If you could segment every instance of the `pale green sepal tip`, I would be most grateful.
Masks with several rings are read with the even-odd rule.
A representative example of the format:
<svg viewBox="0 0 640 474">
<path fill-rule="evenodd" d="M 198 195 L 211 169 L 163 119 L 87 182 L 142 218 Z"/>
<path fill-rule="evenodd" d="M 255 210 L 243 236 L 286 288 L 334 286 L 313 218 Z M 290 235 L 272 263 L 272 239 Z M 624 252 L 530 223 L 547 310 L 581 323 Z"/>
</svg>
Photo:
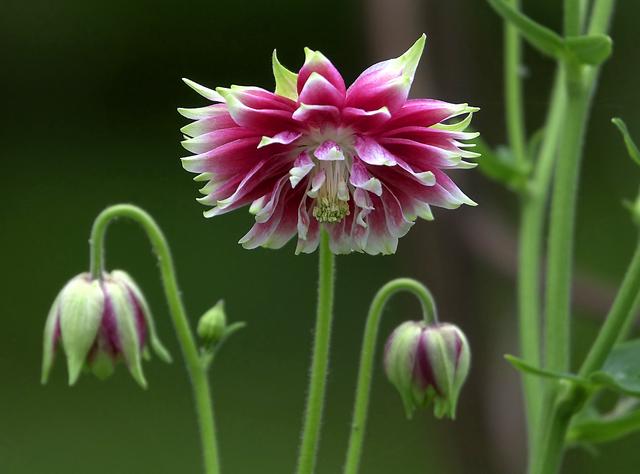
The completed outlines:
<svg viewBox="0 0 640 474">
<path fill-rule="evenodd" d="M 43 348 L 42 370 L 41 375 L 41 383 L 46 384 L 53 364 L 54 354 L 53 339 L 54 337 L 58 314 L 58 308 L 59 296 L 54 302 L 49 312 L 45 325 Z"/>
<path fill-rule="evenodd" d="M 183 82 L 191 88 L 196 92 L 202 96 L 212 101 L 217 102 L 224 102 L 224 100 L 220 93 L 216 90 L 212 90 L 193 81 L 186 78 L 182 78 Z"/>
<path fill-rule="evenodd" d="M 276 50 L 274 49 L 272 56 L 272 68 L 276 86 L 275 91 L 276 94 L 296 101 L 298 97 L 297 88 L 297 81 L 298 75 L 289 70 L 280 63 L 278 59 Z"/>
<path fill-rule="evenodd" d="M 398 58 L 404 65 L 404 69 L 403 74 L 412 78 L 415 73 L 419 61 L 422 55 L 425 46 L 426 40 L 426 35 L 423 33 L 417 41 L 402 55 Z"/>
</svg>

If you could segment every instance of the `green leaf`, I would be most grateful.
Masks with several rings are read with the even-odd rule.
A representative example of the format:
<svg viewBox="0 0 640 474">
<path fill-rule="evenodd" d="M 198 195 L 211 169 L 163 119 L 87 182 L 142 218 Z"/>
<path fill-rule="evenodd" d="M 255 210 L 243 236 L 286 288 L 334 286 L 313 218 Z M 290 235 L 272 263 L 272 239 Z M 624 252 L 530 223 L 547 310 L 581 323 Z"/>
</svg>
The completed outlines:
<svg viewBox="0 0 640 474">
<path fill-rule="evenodd" d="M 617 127 L 622 135 L 627 151 L 629 155 L 633 160 L 636 164 L 640 165 L 640 151 L 635 143 L 631 137 L 627 127 L 623 120 L 616 117 L 611 119 L 612 123 Z"/>
<path fill-rule="evenodd" d="M 556 58 L 562 58 L 565 52 L 565 46 L 563 38 L 550 29 L 536 22 L 522 13 L 516 8 L 504 0 L 488 0 L 489 3 L 500 16 L 514 26 L 530 44 L 544 54 Z"/>
<path fill-rule="evenodd" d="M 637 409 L 637 400 L 633 405 L 629 405 L 625 400 L 612 412 L 605 415 L 590 415 L 586 417 L 576 419 L 570 428 L 567 435 L 567 441 L 573 443 L 601 443 L 613 441 L 640 430 L 640 409 Z"/>
<path fill-rule="evenodd" d="M 607 35 L 597 34 L 599 35 L 579 36 L 567 37 L 564 41 L 568 53 L 572 54 L 580 63 L 592 65 L 598 65 L 605 61 L 611 54 L 612 50 L 612 39 Z"/>
<path fill-rule="evenodd" d="M 573 382 L 583 386 L 587 386 L 591 385 L 590 381 L 587 379 L 570 373 L 558 372 L 537 367 L 517 357 L 510 355 L 505 355 L 504 357 L 513 367 L 522 372 L 532 374 L 534 375 L 557 380 L 564 380 Z"/>
<path fill-rule="evenodd" d="M 482 159 L 478 161 L 479 170 L 488 177 L 493 180 L 501 183 L 513 190 L 518 191 L 525 188 L 530 169 L 529 165 L 523 165 L 516 163 L 514 157 L 506 147 L 498 147 L 495 152 L 479 137 L 472 141 L 476 146 L 475 150 L 482 155 Z"/>
<path fill-rule="evenodd" d="M 640 338 L 619 344 L 612 350 L 605 362 L 602 369 L 590 375 L 589 379 L 597 384 L 602 385 L 617 392 L 636 397 L 640 397 Z"/>
</svg>

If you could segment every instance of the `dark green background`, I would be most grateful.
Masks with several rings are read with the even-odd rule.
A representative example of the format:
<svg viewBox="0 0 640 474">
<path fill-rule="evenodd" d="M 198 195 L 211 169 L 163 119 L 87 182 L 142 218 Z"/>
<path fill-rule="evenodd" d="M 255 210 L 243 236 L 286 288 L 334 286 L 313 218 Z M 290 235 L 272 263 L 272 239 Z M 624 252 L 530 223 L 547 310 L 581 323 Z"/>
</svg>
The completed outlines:
<svg viewBox="0 0 640 474">
<path fill-rule="evenodd" d="M 94 216 L 108 204 L 132 201 L 155 215 L 172 244 L 185 301 L 193 321 L 221 297 L 226 299 L 229 318 L 248 322 L 248 328 L 232 339 L 215 365 L 213 385 L 223 465 L 227 474 L 292 472 L 299 437 L 314 314 L 316 255 L 294 257 L 291 244 L 281 251 L 246 251 L 235 243 L 251 225 L 251 217 L 244 211 L 207 221 L 195 200 L 197 186 L 180 166 L 179 127 L 187 123 L 175 113 L 176 106 L 204 106 L 204 102 L 178 80 L 183 75 L 208 85 L 251 84 L 271 88 L 270 53 L 277 46 L 281 60 L 295 69 L 303 60 L 302 46 L 320 49 L 334 61 L 349 82 L 366 66 L 381 59 L 380 43 L 387 54 L 400 54 L 424 30 L 429 40 L 420 68 L 428 73 L 431 83 L 416 85 L 439 98 L 481 106 L 475 125 L 492 145 L 504 142 L 500 23 L 484 2 L 478 0 L 398 2 L 418 12 L 408 20 L 415 32 L 394 21 L 374 29 L 370 20 L 386 2 L 212 1 L 174 2 L 142 1 L 3 1 L 0 10 L 1 161 L 0 260 L 0 472 L 9 474 L 116 473 L 199 473 L 200 464 L 197 434 L 185 372 L 179 362 L 167 367 L 156 359 L 145 367 L 150 389 L 142 392 L 122 368 L 107 383 L 84 377 L 74 389 L 67 388 L 63 359 L 59 357 L 48 387 L 39 385 L 42 328 L 49 306 L 65 281 L 88 267 L 88 232 Z M 458 422 L 436 421 L 426 411 L 407 423 L 398 396 L 377 370 L 362 472 L 366 474 L 409 473 L 522 473 L 523 439 L 518 380 L 500 356 L 516 350 L 513 252 L 516 198 L 473 170 L 457 176 L 480 207 L 438 212 L 434 223 L 419 222 L 392 257 L 347 256 L 338 258 L 336 316 L 328 399 L 318 473 L 338 473 L 344 456 L 355 381 L 357 357 L 367 305 L 376 289 L 393 276 L 413 276 L 429 284 L 438 300 L 442 319 L 458 323 L 467 332 L 474 352 L 472 376 L 462 395 Z M 615 55 L 606 65 L 588 133 L 578 224 L 577 265 L 584 286 L 577 288 L 576 356 L 584 353 L 634 246 L 634 230 L 620 202 L 636 193 L 640 171 L 631 163 L 609 118 L 620 114 L 640 141 L 640 106 L 637 26 L 639 3 L 621 0 L 613 27 Z M 160 333 L 175 355 L 179 356 L 151 253 L 143 235 L 134 225 L 124 223 L 114 226 L 108 240 L 108 267 L 127 269 L 143 287 L 155 311 Z M 565 473 L 603 472 L 619 474 L 637 472 L 639 436 L 602 447 L 599 457 L 575 449 L 568 457 Z M 538 128 L 544 114 L 553 65 L 527 49 L 526 113 L 531 130 Z M 403 319 L 418 318 L 416 303 L 403 296 L 393 302 L 383 323 L 384 335 Z M 525 1 L 527 13 L 551 26 L 560 26 L 559 1 Z"/>
</svg>

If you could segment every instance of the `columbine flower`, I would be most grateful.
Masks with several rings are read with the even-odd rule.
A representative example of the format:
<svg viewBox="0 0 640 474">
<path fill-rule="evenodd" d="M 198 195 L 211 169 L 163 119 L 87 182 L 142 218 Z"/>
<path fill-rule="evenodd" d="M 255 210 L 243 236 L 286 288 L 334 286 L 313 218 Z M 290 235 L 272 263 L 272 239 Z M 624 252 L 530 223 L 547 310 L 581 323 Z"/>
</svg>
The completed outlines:
<svg viewBox="0 0 640 474">
<path fill-rule="evenodd" d="M 416 408 L 424 407 L 433 401 L 435 415 L 439 418 L 443 416 L 454 418 L 459 394 L 468 374 L 470 363 L 470 350 L 466 338 L 460 329 L 451 324 L 438 324 L 428 325 L 423 322 L 409 321 L 397 327 L 386 342 L 384 360 L 385 371 L 389 379 L 398 390 L 404 403 L 407 416 L 410 418 Z"/>
<path fill-rule="evenodd" d="M 141 365 L 141 356 L 148 356 L 147 344 L 149 340 L 156 354 L 167 362 L 172 359 L 156 336 L 153 321 L 146 301 L 139 288 L 125 272 L 116 270 L 104 276 L 102 280 L 94 280 L 89 273 L 80 274 L 68 282 L 56 299 L 51 309 L 45 325 L 43 359 L 42 383 L 46 383 L 57 347 L 61 344 L 67 357 L 69 384 L 73 385 L 77 380 L 83 368 L 87 368 L 100 378 L 105 378 L 113 372 L 115 362 L 122 359 L 127 365 L 133 377 L 144 388 L 146 384 Z"/>
<path fill-rule="evenodd" d="M 256 224 L 239 242 L 246 248 L 266 247 L 279 249 L 297 233 L 298 239 L 297 252 L 312 253 L 317 247 L 321 226 L 329 232 L 331 248 L 334 253 L 365 252 L 370 254 L 395 253 L 398 239 L 406 234 L 417 217 L 432 220 L 431 206 L 456 208 L 463 204 L 475 205 L 442 170 L 475 167 L 462 159 L 479 156 L 463 148 L 471 145 L 458 141 L 473 138 L 478 134 L 464 132 L 475 109 L 465 104 L 453 104 L 431 99 L 407 99 L 417 65 L 424 47 L 424 35 L 401 57 L 376 64 L 364 71 L 348 89 L 338 71 L 322 53 L 305 48 L 305 62 L 297 75 L 279 64 L 274 50 L 273 70 L 276 81 L 275 93 L 256 87 L 234 86 L 212 90 L 188 80 L 187 84 L 214 104 L 199 109 L 178 109 L 183 116 L 197 120 L 181 129 L 186 138 L 182 145 L 196 155 L 182 159 L 184 169 L 199 174 L 193 179 L 208 182 L 200 191 L 205 195 L 198 201 L 213 208 L 203 214 L 210 218 L 250 204 L 249 212 L 255 215 Z M 465 114 L 465 118 L 454 124 L 443 124 L 446 120 Z"/>
</svg>

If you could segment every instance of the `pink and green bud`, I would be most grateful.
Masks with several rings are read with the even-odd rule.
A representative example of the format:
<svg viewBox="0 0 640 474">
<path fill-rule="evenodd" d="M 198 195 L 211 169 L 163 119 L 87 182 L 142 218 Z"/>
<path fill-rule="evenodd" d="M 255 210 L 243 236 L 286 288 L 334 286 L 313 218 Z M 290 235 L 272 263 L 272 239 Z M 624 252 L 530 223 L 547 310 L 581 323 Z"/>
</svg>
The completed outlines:
<svg viewBox="0 0 640 474">
<path fill-rule="evenodd" d="M 387 377 L 400 393 L 408 418 L 412 416 L 415 409 L 426 406 L 433 402 L 435 415 L 439 418 L 445 416 L 454 419 L 459 394 L 468 374 L 470 363 L 470 348 L 465 336 L 459 328 L 451 324 L 435 324 L 429 325 L 423 322 L 409 321 L 402 324 L 393 331 L 385 346 L 384 364 Z"/>
<path fill-rule="evenodd" d="M 68 282 L 59 294 L 50 311 L 45 325 L 42 376 L 42 383 L 47 382 L 57 348 L 61 346 L 66 356 L 70 386 L 75 384 L 83 370 L 91 371 L 99 378 L 105 378 L 112 374 L 116 361 L 124 361 L 133 377 L 142 387 L 147 387 L 141 363 L 143 357 L 148 357 L 148 344 L 150 344 L 158 356 L 169 363 L 172 358 L 157 337 L 149 308 L 143 294 L 135 283 L 125 272 L 116 270 L 100 279 L 93 279 L 89 273 L 80 274 Z"/>
</svg>

